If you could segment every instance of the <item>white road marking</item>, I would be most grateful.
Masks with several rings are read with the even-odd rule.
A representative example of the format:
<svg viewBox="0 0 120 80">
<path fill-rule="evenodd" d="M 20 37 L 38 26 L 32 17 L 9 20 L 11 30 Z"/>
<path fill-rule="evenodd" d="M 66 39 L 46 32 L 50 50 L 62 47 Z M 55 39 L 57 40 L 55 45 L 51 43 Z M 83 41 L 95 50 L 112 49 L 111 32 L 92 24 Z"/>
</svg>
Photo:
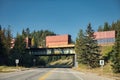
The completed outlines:
<svg viewBox="0 0 120 80">
<path fill-rule="evenodd" d="M 72 74 L 78 78 L 78 79 L 83 80 L 85 80 L 79 76 L 78 73 L 81 74 L 81 72 L 73 71 L 72 72 Z M 71 70 L 67 69 L 70 71 L 71 73 Z M 83 72 L 82 74 L 84 74 Z"/>
</svg>

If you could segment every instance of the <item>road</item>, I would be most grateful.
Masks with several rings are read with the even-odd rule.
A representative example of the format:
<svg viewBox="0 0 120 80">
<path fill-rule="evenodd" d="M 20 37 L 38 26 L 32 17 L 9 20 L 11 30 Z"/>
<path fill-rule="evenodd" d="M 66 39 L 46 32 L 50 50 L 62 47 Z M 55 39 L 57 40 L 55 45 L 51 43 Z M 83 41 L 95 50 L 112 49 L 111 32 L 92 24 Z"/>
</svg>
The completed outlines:
<svg viewBox="0 0 120 80">
<path fill-rule="evenodd" d="M 37 69 L 32 69 L 24 71 L 13 72 L 7 73 L 0 73 L 0 80 L 115 80 L 113 79 L 102 77 L 92 73 L 86 73 L 75 71 L 69 68 L 35 68 Z"/>
</svg>

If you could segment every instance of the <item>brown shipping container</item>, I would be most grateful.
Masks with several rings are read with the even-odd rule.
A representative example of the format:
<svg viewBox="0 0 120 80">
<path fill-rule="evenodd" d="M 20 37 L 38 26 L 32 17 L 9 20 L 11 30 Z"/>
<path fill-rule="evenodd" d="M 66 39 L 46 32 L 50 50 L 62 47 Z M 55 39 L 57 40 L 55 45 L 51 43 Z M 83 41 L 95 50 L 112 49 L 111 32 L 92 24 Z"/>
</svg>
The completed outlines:
<svg viewBox="0 0 120 80">
<path fill-rule="evenodd" d="M 105 31 L 103 32 L 95 32 L 94 35 L 96 40 L 99 39 L 104 39 L 111 38 L 115 38 L 115 31 Z"/>
<path fill-rule="evenodd" d="M 46 39 L 46 47 L 50 46 L 63 45 L 68 45 L 69 43 L 69 35 L 57 35 L 55 36 L 47 36 Z"/>
</svg>

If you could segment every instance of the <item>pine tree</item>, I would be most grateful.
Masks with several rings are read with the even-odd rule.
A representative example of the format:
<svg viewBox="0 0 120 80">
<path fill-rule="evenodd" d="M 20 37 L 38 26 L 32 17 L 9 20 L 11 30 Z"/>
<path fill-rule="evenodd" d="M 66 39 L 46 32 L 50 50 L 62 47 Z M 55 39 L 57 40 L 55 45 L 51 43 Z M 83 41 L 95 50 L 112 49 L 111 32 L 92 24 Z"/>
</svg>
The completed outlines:
<svg viewBox="0 0 120 80">
<path fill-rule="evenodd" d="M 8 29 L 4 29 L 6 28 L 2 29 L 1 25 L 0 28 L 0 64 L 2 64 L 6 65 L 8 61 L 8 56 L 10 52 L 11 42 L 11 37 L 12 39 L 11 35 L 11 31 L 9 26 Z"/>
<path fill-rule="evenodd" d="M 10 25 L 9 25 L 5 33 L 5 40 L 7 51 L 8 55 L 10 53 L 11 43 L 12 39 L 11 28 L 10 30 Z"/>
<path fill-rule="evenodd" d="M 85 58 L 86 54 L 84 53 L 85 45 L 85 37 L 82 29 L 81 29 L 78 34 L 78 35 L 76 39 L 75 47 L 75 51 L 77 54 L 77 60 L 80 64 L 81 63 L 85 64 L 86 62 L 85 63 Z"/>
<path fill-rule="evenodd" d="M 75 48 L 75 52 L 76 50 L 78 62 L 86 65 L 90 68 L 93 68 L 98 67 L 99 63 L 100 53 L 99 54 L 100 50 L 99 52 L 99 47 L 96 40 L 95 39 L 94 35 L 94 31 L 91 26 L 91 24 L 89 24 L 86 31 L 86 37 L 84 34 L 82 30 L 80 30 L 79 34 L 78 32 L 78 37 L 76 39 Z"/>
<path fill-rule="evenodd" d="M 24 29 L 22 31 L 22 35 L 25 39 L 27 36 L 27 35 Z"/>
<path fill-rule="evenodd" d="M 0 65 L 4 65 L 5 64 L 4 60 L 5 61 L 7 54 L 6 55 L 6 50 L 4 38 L 4 36 L 5 38 L 4 33 L 1 26 L 0 27 Z"/>
<path fill-rule="evenodd" d="M 104 31 L 103 30 L 102 26 L 99 26 L 98 28 L 98 32 L 100 31 Z"/>
<path fill-rule="evenodd" d="M 109 31 L 111 27 L 110 26 L 107 21 L 106 23 L 105 21 L 104 26 L 104 31 Z"/>
<path fill-rule="evenodd" d="M 116 38 L 114 47 L 112 57 L 112 61 L 113 65 L 112 63 L 113 72 L 118 73 L 120 73 L 120 28 L 118 28 L 116 32 Z"/>
<path fill-rule="evenodd" d="M 12 53 L 16 53 L 21 54 L 25 53 L 25 44 L 23 36 L 19 35 L 18 33 L 17 35 L 14 48 L 13 47 L 14 52 Z"/>
<path fill-rule="evenodd" d="M 23 66 L 24 65 L 26 64 L 24 64 L 27 60 L 28 62 L 28 60 L 25 55 L 27 54 L 25 51 L 25 46 L 24 37 L 19 34 L 18 33 L 15 41 L 15 45 L 13 49 L 11 51 L 11 55 L 10 53 L 9 59 L 11 60 L 11 64 L 13 64 L 15 59 L 19 59 L 20 61 L 20 63 L 19 64 Z"/>
<path fill-rule="evenodd" d="M 100 53 L 99 52 L 99 47 L 96 40 L 95 39 L 94 34 L 94 30 L 92 28 L 90 23 L 89 23 L 86 31 L 86 35 L 87 35 L 85 39 L 86 43 L 85 41 L 86 49 L 85 47 L 86 59 L 87 65 L 91 68 L 97 67 L 99 65 L 98 61 L 99 62 Z"/>
<path fill-rule="evenodd" d="M 111 30 L 115 30 L 116 26 L 117 25 L 113 22 L 111 26 Z"/>
<path fill-rule="evenodd" d="M 26 28 L 26 34 L 29 38 L 30 36 L 30 29 L 28 28 Z"/>
</svg>

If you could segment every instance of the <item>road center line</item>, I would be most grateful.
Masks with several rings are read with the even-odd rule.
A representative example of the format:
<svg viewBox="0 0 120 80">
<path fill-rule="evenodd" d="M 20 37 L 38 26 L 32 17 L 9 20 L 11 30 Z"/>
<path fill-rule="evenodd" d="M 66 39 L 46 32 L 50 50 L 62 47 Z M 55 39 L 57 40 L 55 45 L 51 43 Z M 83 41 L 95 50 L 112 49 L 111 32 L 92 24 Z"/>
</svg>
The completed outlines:
<svg viewBox="0 0 120 80">
<path fill-rule="evenodd" d="M 52 74 L 53 71 L 57 69 L 56 67 L 55 69 L 53 69 L 48 72 L 38 79 L 39 80 L 44 80 L 51 74 Z"/>
</svg>

